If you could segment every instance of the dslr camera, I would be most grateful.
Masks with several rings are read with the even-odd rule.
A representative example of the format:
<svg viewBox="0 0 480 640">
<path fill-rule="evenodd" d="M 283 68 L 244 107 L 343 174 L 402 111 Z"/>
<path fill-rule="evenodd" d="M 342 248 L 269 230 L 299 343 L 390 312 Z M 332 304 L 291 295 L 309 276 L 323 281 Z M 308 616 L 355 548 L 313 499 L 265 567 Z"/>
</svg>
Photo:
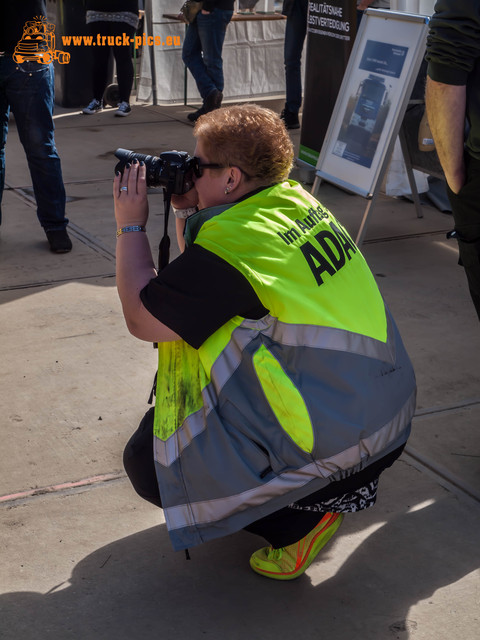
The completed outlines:
<svg viewBox="0 0 480 640">
<path fill-rule="evenodd" d="M 187 152 L 173 150 L 162 153 L 158 156 L 147 155 L 120 148 L 115 151 L 115 155 L 119 160 L 114 171 L 119 171 L 123 174 L 125 167 L 128 163 L 132 164 L 133 160 L 143 161 L 146 166 L 146 179 L 147 187 L 154 188 L 163 187 L 169 195 L 173 194 L 177 195 L 181 195 L 187 192 L 194 186 L 193 179 L 193 175 L 196 169 L 198 163 L 198 159 L 189 155 Z"/>
</svg>

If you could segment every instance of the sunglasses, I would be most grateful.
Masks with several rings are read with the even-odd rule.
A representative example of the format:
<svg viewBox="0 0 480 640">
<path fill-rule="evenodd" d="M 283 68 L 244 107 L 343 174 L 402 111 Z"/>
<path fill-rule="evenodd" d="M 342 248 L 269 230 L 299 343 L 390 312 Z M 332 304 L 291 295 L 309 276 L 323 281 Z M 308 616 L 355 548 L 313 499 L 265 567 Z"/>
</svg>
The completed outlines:
<svg viewBox="0 0 480 640">
<path fill-rule="evenodd" d="M 192 165 L 193 171 L 196 177 L 198 178 L 202 177 L 203 173 L 203 169 L 211 168 L 212 169 L 220 169 L 229 168 L 229 165 L 224 165 L 216 163 L 201 163 L 200 158 L 195 156 L 191 159 L 193 160 Z M 248 180 L 251 177 L 240 167 L 238 167 L 243 174 L 244 174 Z"/>
<path fill-rule="evenodd" d="M 195 176 L 198 178 L 202 177 L 203 173 L 203 169 L 212 168 L 220 169 L 227 168 L 227 166 L 216 163 L 201 163 L 200 158 L 194 156 L 192 160 L 193 160 L 192 166 Z"/>
</svg>

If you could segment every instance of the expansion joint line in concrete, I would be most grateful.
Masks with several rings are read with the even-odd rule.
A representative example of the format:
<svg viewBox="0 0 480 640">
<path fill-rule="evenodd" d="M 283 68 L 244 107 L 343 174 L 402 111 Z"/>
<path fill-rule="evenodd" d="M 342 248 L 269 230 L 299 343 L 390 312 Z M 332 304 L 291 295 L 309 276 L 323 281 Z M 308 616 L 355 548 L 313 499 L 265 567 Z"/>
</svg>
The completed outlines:
<svg viewBox="0 0 480 640">
<path fill-rule="evenodd" d="M 474 500 L 480 504 L 480 492 L 466 483 L 460 478 L 441 465 L 436 462 L 431 460 L 407 444 L 402 455 L 406 461 L 410 463 L 421 472 L 425 472 L 447 490 L 460 496 L 464 496 Z"/>
<path fill-rule="evenodd" d="M 115 262 L 115 253 L 113 252 L 105 245 L 96 238 L 74 223 L 70 222 L 68 226 L 68 231 L 72 233 L 73 236 L 110 261 Z M 30 207 L 36 207 L 36 201 L 34 196 L 27 192 L 28 187 L 14 187 L 7 185 L 8 189 Z M 80 181 L 68 184 L 88 184 L 96 182 L 105 182 L 104 178 L 99 180 Z"/>
<path fill-rule="evenodd" d="M 80 480 L 53 485 L 0 496 L 0 504 L 13 502 L 53 493 L 68 493 L 77 489 L 91 487 L 97 485 L 101 485 L 109 482 L 126 478 L 126 474 L 122 472 L 103 474 Z"/>
<path fill-rule="evenodd" d="M 414 417 L 420 419 L 432 415 L 437 414 L 457 411 L 463 409 L 480 405 L 480 398 L 471 398 L 449 405 L 443 405 L 436 407 L 431 407 L 423 409 L 416 410 Z"/>
</svg>

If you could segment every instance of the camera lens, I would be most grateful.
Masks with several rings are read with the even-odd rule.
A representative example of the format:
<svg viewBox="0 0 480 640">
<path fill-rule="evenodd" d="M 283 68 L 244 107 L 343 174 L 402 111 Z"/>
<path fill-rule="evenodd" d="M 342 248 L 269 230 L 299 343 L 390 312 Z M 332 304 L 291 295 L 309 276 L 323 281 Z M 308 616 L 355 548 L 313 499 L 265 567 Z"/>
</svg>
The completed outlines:
<svg viewBox="0 0 480 640">
<path fill-rule="evenodd" d="M 146 167 L 146 178 L 147 186 L 152 188 L 163 187 L 170 194 L 182 195 L 188 191 L 193 187 L 193 171 L 195 160 L 187 152 L 179 151 L 170 151 L 161 153 L 160 156 L 147 155 L 120 148 L 116 150 L 115 155 L 119 160 L 114 170 L 123 174 L 124 169 L 128 163 L 132 164 L 134 159 L 144 162 Z"/>
<path fill-rule="evenodd" d="M 159 157 L 150 155 L 143 154 L 120 148 L 115 152 L 115 156 L 119 159 L 114 171 L 119 171 L 123 174 L 125 167 L 128 163 L 132 164 L 134 159 L 138 160 L 138 162 L 144 162 L 146 167 L 146 176 L 147 186 L 152 188 L 166 186 L 167 182 L 162 174 L 162 171 L 164 163 Z"/>
</svg>

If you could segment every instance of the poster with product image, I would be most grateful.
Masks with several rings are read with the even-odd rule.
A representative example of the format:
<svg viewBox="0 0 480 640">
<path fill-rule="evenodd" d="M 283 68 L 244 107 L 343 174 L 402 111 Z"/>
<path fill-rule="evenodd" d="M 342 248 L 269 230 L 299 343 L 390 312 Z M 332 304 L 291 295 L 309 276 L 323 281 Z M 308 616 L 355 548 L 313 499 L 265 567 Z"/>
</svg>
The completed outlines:
<svg viewBox="0 0 480 640">
<path fill-rule="evenodd" d="M 354 193 L 371 198 L 392 151 L 425 50 L 428 17 L 390 11 L 367 10 L 362 20 L 343 80 L 316 167 L 317 178 L 336 184 Z"/>
</svg>

